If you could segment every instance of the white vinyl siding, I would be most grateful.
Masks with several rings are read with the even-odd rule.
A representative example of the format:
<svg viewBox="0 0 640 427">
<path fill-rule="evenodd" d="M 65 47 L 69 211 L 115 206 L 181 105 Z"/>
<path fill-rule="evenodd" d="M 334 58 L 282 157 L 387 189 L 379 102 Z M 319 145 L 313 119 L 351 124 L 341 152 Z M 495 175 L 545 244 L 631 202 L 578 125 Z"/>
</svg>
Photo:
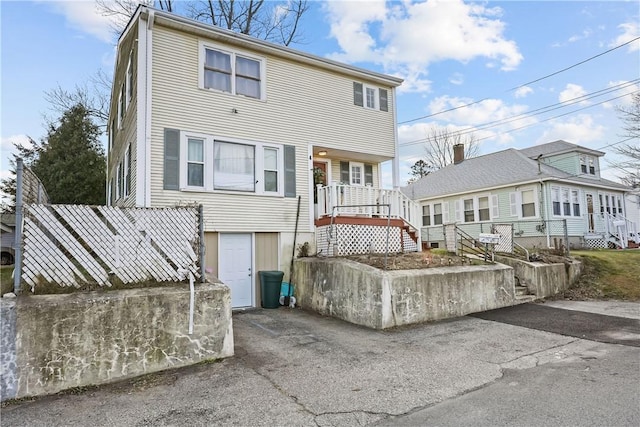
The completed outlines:
<svg viewBox="0 0 640 427">
<path fill-rule="evenodd" d="M 224 192 L 206 192 L 194 193 L 163 190 L 164 128 L 187 130 L 224 139 L 259 141 L 264 143 L 295 146 L 296 170 L 295 174 L 296 194 L 302 196 L 302 213 L 310 205 L 308 144 L 314 144 L 389 158 L 395 155 L 395 139 L 393 90 L 389 87 L 389 114 L 373 114 L 370 110 L 353 107 L 353 76 L 325 70 L 319 71 L 309 66 L 259 52 L 256 56 L 265 58 L 265 88 L 269 102 L 258 102 L 254 99 L 242 96 L 232 96 L 200 89 L 198 82 L 199 58 L 199 43 L 202 38 L 169 30 L 158 20 L 153 29 L 153 51 L 151 139 L 151 206 L 171 206 L 177 203 L 202 203 L 205 210 L 205 230 L 227 232 L 250 230 L 269 232 L 274 231 L 293 233 L 296 216 L 296 197 L 282 198 Z M 303 213 L 300 217 L 300 230 L 311 230 L 310 216 Z M 377 164 L 373 163 L 374 187 L 379 181 Z M 339 167 L 339 161 L 333 161 L 332 172 Z M 189 108 L 174 108 L 178 104 Z"/>
</svg>

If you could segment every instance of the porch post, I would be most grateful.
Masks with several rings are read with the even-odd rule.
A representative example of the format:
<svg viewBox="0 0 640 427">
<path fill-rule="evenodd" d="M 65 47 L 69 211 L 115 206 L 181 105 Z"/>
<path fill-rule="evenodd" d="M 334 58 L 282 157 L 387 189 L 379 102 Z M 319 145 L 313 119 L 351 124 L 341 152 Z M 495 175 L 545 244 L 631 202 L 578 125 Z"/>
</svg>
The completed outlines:
<svg viewBox="0 0 640 427">
<path fill-rule="evenodd" d="M 393 189 L 399 189 L 400 185 L 400 181 L 399 170 L 400 168 L 398 134 L 396 100 L 396 88 L 393 88 L 391 92 L 393 99 L 393 111 L 395 148 L 394 149 L 394 156 L 392 160 L 392 181 Z"/>
</svg>

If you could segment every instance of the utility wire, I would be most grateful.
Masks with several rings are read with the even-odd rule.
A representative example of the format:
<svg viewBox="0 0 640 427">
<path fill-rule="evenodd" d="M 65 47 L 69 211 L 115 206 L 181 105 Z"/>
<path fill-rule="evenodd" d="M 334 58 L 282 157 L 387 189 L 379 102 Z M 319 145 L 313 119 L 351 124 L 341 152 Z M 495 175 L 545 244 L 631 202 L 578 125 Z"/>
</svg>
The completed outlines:
<svg viewBox="0 0 640 427">
<path fill-rule="evenodd" d="M 633 92 L 616 97 L 607 99 L 603 101 L 596 103 L 565 113 L 554 116 L 529 124 L 525 125 L 489 136 L 477 139 L 479 141 L 486 139 L 493 138 L 496 136 L 504 134 L 509 133 L 542 123 L 548 121 L 584 110 L 611 101 L 631 95 L 638 92 Z M 423 143 L 432 138 L 427 137 L 402 143 L 398 143 L 401 147 Z M 465 130 L 457 134 L 454 133 L 455 136 L 460 136 L 474 131 Z M 492 125 L 481 130 L 485 130 L 491 127 L 495 127 L 499 125 Z"/>
<path fill-rule="evenodd" d="M 505 92 L 510 92 L 525 86 L 548 78 L 583 64 L 627 45 L 635 41 L 640 40 L 640 36 L 635 38 L 624 43 L 574 64 L 570 66 L 534 80 L 506 90 Z M 399 125 L 409 123 L 427 118 L 433 117 L 442 114 L 471 106 L 482 102 L 490 98 L 486 98 L 470 103 L 423 116 L 416 118 L 403 121 L 398 123 Z"/>
<path fill-rule="evenodd" d="M 459 136 L 481 130 L 485 130 L 494 127 L 504 125 L 517 120 L 522 120 L 552 111 L 563 108 L 594 98 L 635 85 L 640 79 L 636 79 L 629 82 L 623 83 L 604 89 L 573 98 L 563 102 L 553 104 L 535 109 L 529 112 L 523 113 L 505 118 L 488 122 L 451 132 L 451 136 Z M 431 138 L 428 137 L 399 144 L 400 145 L 406 145 L 414 143 L 426 141 Z M 626 96 L 636 92 L 632 92 L 622 96 Z"/>
</svg>

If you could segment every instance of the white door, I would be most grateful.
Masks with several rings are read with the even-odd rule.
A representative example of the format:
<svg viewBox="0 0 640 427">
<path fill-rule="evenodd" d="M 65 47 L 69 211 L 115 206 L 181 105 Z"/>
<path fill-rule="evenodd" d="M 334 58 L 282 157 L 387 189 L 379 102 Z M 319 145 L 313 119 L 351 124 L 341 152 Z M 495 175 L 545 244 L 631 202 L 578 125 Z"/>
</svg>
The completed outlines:
<svg viewBox="0 0 640 427">
<path fill-rule="evenodd" d="M 231 289 L 232 304 L 232 308 L 247 307 L 253 306 L 253 286 L 252 257 L 252 238 L 251 234 L 220 234 L 219 247 L 219 279 Z"/>
</svg>

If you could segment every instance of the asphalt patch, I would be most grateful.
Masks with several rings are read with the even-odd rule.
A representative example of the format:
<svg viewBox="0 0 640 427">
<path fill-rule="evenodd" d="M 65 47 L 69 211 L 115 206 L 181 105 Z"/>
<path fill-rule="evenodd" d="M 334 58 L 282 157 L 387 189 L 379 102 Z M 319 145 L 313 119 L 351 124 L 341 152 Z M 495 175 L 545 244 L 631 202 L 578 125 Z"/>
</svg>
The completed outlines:
<svg viewBox="0 0 640 427">
<path fill-rule="evenodd" d="M 640 320 L 558 308 L 529 303 L 468 315 L 477 318 L 538 330 L 599 342 L 629 346 L 640 347 Z"/>
</svg>

